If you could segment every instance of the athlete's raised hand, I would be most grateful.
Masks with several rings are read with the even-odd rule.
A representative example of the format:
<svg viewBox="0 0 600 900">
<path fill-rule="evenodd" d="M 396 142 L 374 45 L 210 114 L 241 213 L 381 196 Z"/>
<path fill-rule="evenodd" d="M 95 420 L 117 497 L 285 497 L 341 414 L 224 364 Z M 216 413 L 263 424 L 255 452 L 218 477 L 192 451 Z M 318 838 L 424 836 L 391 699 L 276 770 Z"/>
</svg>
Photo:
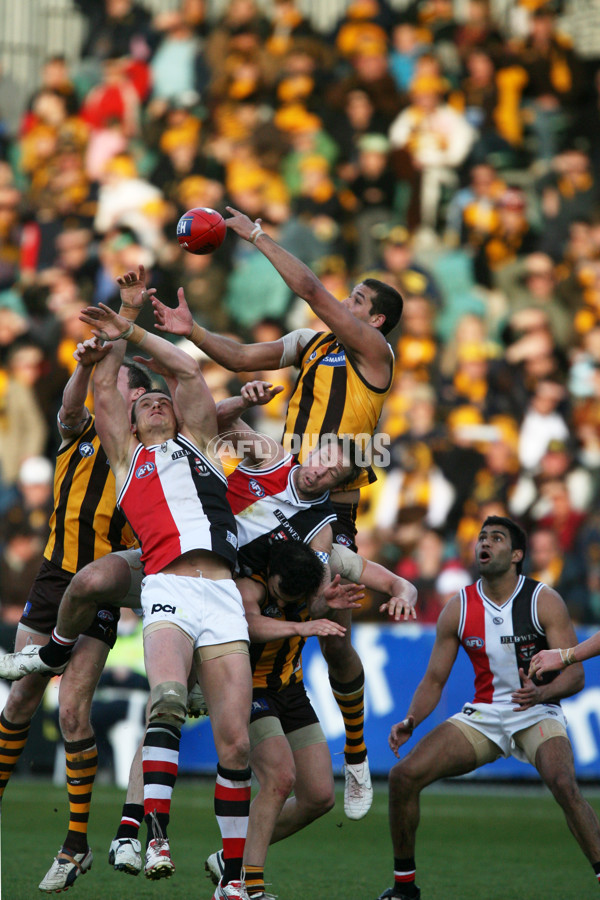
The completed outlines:
<svg viewBox="0 0 600 900">
<path fill-rule="evenodd" d="M 249 406 L 265 405 L 271 401 L 275 396 L 283 391 L 284 387 L 280 385 L 273 387 L 272 383 L 260 380 L 254 380 L 244 384 L 241 389 L 240 393 Z"/>
<path fill-rule="evenodd" d="M 227 212 L 231 214 L 230 218 L 225 219 L 226 226 L 232 230 L 245 240 L 250 240 L 251 236 L 256 232 L 257 226 L 259 230 L 263 220 L 259 219 L 253 222 L 247 215 L 236 209 L 231 207 L 226 207 Z"/>
<path fill-rule="evenodd" d="M 155 293 L 155 289 L 147 290 L 145 284 L 146 278 L 145 267 L 141 264 L 138 268 L 138 272 L 130 271 L 117 278 L 117 284 L 119 285 L 121 302 L 122 306 L 128 308 L 141 309 L 144 303 L 152 297 Z"/>
<path fill-rule="evenodd" d="M 73 354 L 73 358 L 83 367 L 92 367 L 109 353 L 111 349 L 111 343 L 102 345 L 98 338 L 93 337 L 77 344 L 76 349 Z"/>
<path fill-rule="evenodd" d="M 189 338 L 194 327 L 194 321 L 185 298 L 184 290 L 181 286 L 177 291 L 178 305 L 176 308 L 171 308 L 162 303 L 157 297 L 152 297 L 152 305 L 154 310 L 155 320 L 155 326 L 157 330 L 183 336 Z"/>
<path fill-rule="evenodd" d="M 112 310 L 104 304 L 101 304 L 97 307 L 86 307 L 80 314 L 79 319 L 92 327 L 92 334 L 96 337 L 103 341 L 116 341 L 132 331 L 134 326 L 129 321 Z"/>
<path fill-rule="evenodd" d="M 396 757 L 399 758 L 398 750 L 412 735 L 414 728 L 414 716 L 406 716 L 408 717 L 392 726 L 388 740 L 390 748 Z"/>
</svg>

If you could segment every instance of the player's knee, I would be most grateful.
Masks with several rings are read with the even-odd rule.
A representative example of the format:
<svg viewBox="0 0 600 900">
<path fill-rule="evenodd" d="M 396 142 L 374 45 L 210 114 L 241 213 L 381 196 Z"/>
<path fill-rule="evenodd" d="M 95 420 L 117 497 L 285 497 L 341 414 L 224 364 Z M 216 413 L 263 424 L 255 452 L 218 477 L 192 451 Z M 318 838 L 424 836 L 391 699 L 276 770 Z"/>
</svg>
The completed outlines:
<svg viewBox="0 0 600 900">
<path fill-rule="evenodd" d="M 219 754 L 219 763 L 225 768 L 237 770 L 247 768 L 250 750 L 249 739 L 244 735 L 235 734 L 228 737 L 221 735 Z"/>
<path fill-rule="evenodd" d="M 70 600 L 78 603 L 91 602 L 93 597 L 103 592 L 106 588 L 106 579 L 101 570 L 93 564 L 85 567 L 74 575 L 66 591 L 66 595 Z"/>
<path fill-rule="evenodd" d="M 302 804 L 306 823 L 311 822 L 324 815 L 335 805 L 335 797 L 333 789 L 313 787 L 311 791 L 302 796 Z"/>
<path fill-rule="evenodd" d="M 90 707 L 89 703 L 76 703 L 64 703 L 59 705 L 59 725 L 63 738 L 68 741 L 76 741 L 88 736 L 92 731 L 90 719 Z"/>
<path fill-rule="evenodd" d="M 352 645 L 346 637 L 332 636 L 320 637 L 321 650 L 325 659 L 329 664 L 342 665 L 352 658 L 354 653 Z"/>
<path fill-rule="evenodd" d="M 159 683 L 151 690 L 149 724 L 153 724 L 157 722 L 171 724 L 179 729 L 185 721 L 187 710 L 187 687 L 175 681 Z"/>
<path fill-rule="evenodd" d="M 335 796 L 333 787 L 327 789 L 323 789 L 315 794 L 313 802 L 314 818 L 317 818 L 325 814 L 333 808 L 335 804 Z"/>
<path fill-rule="evenodd" d="M 418 778 L 416 773 L 411 765 L 409 760 L 403 759 L 392 767 L 389 774 L 389 785 L 390 795 L 399 798 L 412 791 L 419 788 Z"/>
<path fill-rule="evenodd" d="M 574 776 L 568 769 L 559 769 L 550 776 L 545 779 L 547 784 L 556 800 L 562 807 L 566 808 L 570 807 L 576 803 L 581 795 Z"/>
<path fill-rule="evenodd" d="M 48 680 L 38 675 L 29 675 L 14 683 L 11 687 L 3 711 L 4 715 L 9 722 L 21 723 L 31 720 L 42 699 Z"/>
</svg>

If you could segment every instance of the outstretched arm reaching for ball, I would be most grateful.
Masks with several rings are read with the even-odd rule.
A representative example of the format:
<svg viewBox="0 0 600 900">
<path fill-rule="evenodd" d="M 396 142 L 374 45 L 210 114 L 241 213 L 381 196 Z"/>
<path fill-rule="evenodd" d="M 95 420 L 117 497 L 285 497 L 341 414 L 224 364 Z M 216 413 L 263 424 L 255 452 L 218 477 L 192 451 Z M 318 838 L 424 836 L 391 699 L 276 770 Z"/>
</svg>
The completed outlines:
<svg viewBox="0 0 600 900">
<path fill-rule="evenodd" d="M 280 369 L 284 348 L 283 338 L 272 342 L 263 342 L 252 344 L 243 344 L 233 339 L 215 334 L 194 322 L 191 312 L 186 301 L 183 288 L 179 288 L 177 293 L 178 305 L 175 309 L 165 306 L 156 296 L 152 301 L 156 321 L 155 326 L 157 330 L 186 337 L 205 352 L 209 357 L 230 371 L 243 371 L 250 372 Z"/>
</svg>

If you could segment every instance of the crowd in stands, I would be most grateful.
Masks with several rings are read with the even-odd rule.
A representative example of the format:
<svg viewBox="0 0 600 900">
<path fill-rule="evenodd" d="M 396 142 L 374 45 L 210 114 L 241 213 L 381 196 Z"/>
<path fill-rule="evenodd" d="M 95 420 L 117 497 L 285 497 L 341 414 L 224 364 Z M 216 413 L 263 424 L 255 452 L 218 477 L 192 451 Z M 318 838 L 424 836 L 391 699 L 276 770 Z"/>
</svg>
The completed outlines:
<svg viewBox="0 0 600 900">
<path fill-rule="evenodd" d="M 0 139 L 0 595 L 2 619 L 13 622 L 43 550 L 52 487 L 49 466 L 57 450 L 56 415 L 78 341 L 90 335 L 78 314 L 89 303 L 117 304 L 116 276 L 143 263 L 161 300 L 174 306 L 180 285 L 199 325 L 249 341 L 271 340 L 294 328 L 315 325 L 306 304 L 293 297 L 264 255 L 232 233 L 212 256 L 183 253 L 176 241 L 176 221 L 190 207 L 236 208 L 261 221 L 266 232 L 310 266 L 339 299 L 367 274 L 395 285 L 406 300 L 401 327 L 390 336 L 397 362 L 393 389 L 384 408 L 380 433 L 389 436 L 390 464 L 361 498 L 359 549 L 418 585 L 420 621 L 434 623 L 445 600 L 472 579 L 473 543 L 485 514 L 508 514 L 527 527 L 531 539 L 527 572 L 559 590 L 577 623 L 597 623 L 600 612 L 600 45 L 598 4 L 515 0 L 501 18 L 489 0 L 464 0 L 460 19 L 451 0 L 414 0 L 398 10 L 379 0 L 352 0 L 331 35 L 316 31 L 296 0 L 274 0 L 268 11 L 254 0 L 229 0 L 217 18 L 205 0 L 183 0 L 178 8 L 152 16 L 141 0 L 72 0 L 85 21 L 85 37 L 76 62 L 48 57 L 16 131 Z M 237 391 L 243 379 L 205 360 L 203 369 L 216 399 Z M 255 416 L 256 426 L 279 437 L 286 394 Z M 283 370 L 267 378 L 289 386 L 294 374 Z M 140 322 L 151 326 L 151 309 Z"/>
</svg>

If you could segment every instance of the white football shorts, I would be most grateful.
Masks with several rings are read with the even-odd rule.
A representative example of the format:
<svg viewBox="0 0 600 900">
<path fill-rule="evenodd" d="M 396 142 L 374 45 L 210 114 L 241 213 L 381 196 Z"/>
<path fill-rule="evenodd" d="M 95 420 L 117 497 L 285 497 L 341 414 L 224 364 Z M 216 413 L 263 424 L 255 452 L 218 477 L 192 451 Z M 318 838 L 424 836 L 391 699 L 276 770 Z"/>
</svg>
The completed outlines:
<svg viewBox="0 0 600 900">
<path fill-rule="evenodd" d="M 466 703 L 461 712 L 451 717 L 449 721 L 457 720 L 477 730 L 499 747 L 504 757 L 513 756 L 523 762 L 530 762 L 525 751 L 514 739 L 514 735 L 544 720 L 551 720 L 557 724 L 555 731 L 557 735 L 563 733 L 566 738 L 566 720 L 560 705 L 538 704 L 526 710 L 515 711 L 512 703 Z"/>
<path fill-rule="evenodd" d="M 142 603 L 144 629 L 152 624 L 169 622 L 177 626 L 188 635 L 195 648 L 237 641 L 250 641 L 241 595 L 233 579 L 214 580 L 198 577 L 159 573 L 146 576 L 142 583 Z"/>
</svg>

